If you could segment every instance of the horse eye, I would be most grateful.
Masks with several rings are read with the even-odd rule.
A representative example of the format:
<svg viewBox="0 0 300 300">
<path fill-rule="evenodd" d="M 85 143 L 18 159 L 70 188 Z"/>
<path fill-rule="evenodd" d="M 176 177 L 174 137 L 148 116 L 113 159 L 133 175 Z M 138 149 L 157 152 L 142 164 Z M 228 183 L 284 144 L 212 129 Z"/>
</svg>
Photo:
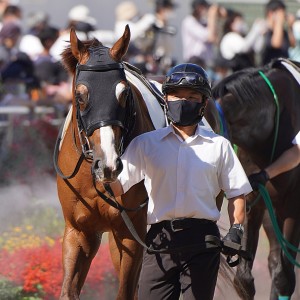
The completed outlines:
<svg viewBox="0 0 300 300">
<path fill-rule="evenodd" d="M 80 104 L 85 104 L 87 101 L 87 95 L 79 93 L 76 93 L 75 96 L 76 101 Z"/>
<path fill-rule="evenodd" d="M 89 99 L 89 95 L 88 91 L 86 87 L 80 84 L 76 90 L 75 95 L 76 102 L 77 102 L 81 105 L 86 105 Z"/>
</svg>

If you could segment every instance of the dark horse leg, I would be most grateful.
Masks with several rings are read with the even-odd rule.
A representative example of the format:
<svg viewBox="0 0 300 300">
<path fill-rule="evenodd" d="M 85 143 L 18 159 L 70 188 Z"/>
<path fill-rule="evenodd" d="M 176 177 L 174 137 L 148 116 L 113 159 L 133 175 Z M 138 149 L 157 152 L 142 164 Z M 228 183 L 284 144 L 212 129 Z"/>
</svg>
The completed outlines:
<svg viewBox="0 0 300 300">
<path fill-rule="evenodd" d="M 265 209 L 262 202 L 259 199 L 259 202 L 251 208 L 247 215 L 247 218 L 245 226 L 245 232 L 243 242 L 245 248 L 255 257 L 256 252 L 258 244 L 259 232 L 262 222 Z M 246 261 L 243 258 L 237 268 L 237 272 L 234 280 L 234 284 L 237 292 L 240 297 L 245 300 L 250 300 L 254 299 L 255 291 L 254 279 L 251 272 L 253 265 L 253 261 Z"/>
<path fill-rule="evenodd" d="M 245 231 L 243 241 L 243 247 L 253 255 L 253 260 L 254 260 L 257 249 L 259 237 L 259 232 L 263 219 L 265 208 L 262 198 L 257 198 L 258 194 L 256 193 L 251 193 L 246 197 L 247 203 L 247 217 L 245 221 Z M 237 292 L 241 299 L 250 300 L 254 299 L 255 292 L 255 288 L 254 279 L 251 272 L 253 267 L 253 262 L 242 259 L 240 264 L 238 265 L 236 275 L 234 279 L 234 285 Z M 257 166 L 253 163 L 249 156 L 245 151 L 239 148 L 237 153 L 247 175 L 257 171 Z"/>
<path fill-rule="evenodd" d="M 276 237 L 272 223 L 268 211 L 265 211 L 265 214 L 263 220 L 263 227 L 267 236 L 269 243 L 270 249 L 268 257 L 268 267 L 271 278 L 275 278 L 274 277 L 275 270 L 280 260 L 280 252 L 281 248 L 279 243 Z M 270 299 L 275 300 L 279 299 L 275 288 L 274 280 L 272 280 Z"/>
<path fill-rule="evenodd" d="M 281 250 L 280 255 L 275 269 L 272 275 L 273 281 L 271 300 L 275 300 L 280 299 L 279 296 L 284 296 L 291 297 L 294 292 L 296 284 L 296 278 L 294 269 L 294 265 L 288 259 L 284 253 L 282 249 Z M 291 218 L 285 218 L 283 225 L 283 234 L 284 238 L 294 245 L 299 245 L 299 236 L 300 232 L 299 227 L 299 221 L 295 219 Z M 290 254 L 295 260 L 297 253 L 293 251 L 289 251 Z"/>
</svg>

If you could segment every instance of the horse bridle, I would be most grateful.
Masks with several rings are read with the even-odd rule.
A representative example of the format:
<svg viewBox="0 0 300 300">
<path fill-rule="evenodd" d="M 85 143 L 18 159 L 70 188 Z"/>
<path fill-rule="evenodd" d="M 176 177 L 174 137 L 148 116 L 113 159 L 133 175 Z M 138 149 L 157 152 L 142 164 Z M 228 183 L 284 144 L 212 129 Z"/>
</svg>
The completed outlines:
<svg viewBox="0 0 300 300">
<path fill-rule="evenodd" d="M 64 124 L 61 126 L 55 146 L 53 158 L 54 166 L 57 173 L 61 178 L 66 179 L 70 179 L 74 177 L 78 172 L 83 161 L 84 160 L 91 161 L 93 158 L 92 149 L 91 151 L 90 143 L 88 138 L 89 134 L 86 130 L 86 127 L 83 121 L 82 116 L 80 113 L 79 105 L 80 104 L 76 103 L 76 115 L 77 125 L 79 140 L 81 148 L 81 152 L 80 156 L 72 173 L 66 176 L 59 167 L 58 162 L 59 149 L 62 138 Z M 123 121 L 117 120 L 107 120 L 105 121 L 101 120 L 97 122 L 99 127 L 114 125 L 118 126 L 122 128 L 122 133 L 121 140 L 119 146 L 119 156 L 123 155 L 124 149 L 124 144 L 128 145 L 127 144 L 127 140 L 130 136 L 135 125 L 135 114 L 134 102 L 132 92 L 129 85 L 127 92 L 126 98 L 125 117 Z M 124 70 L 124 65 L 121 61 L 120 63 L 102 64 L 93 64 L 95 65 L 88 64 L 84 65 L 80 64 L 77 64 L 75 78 L 74 82 L 76 87 L 76 82 L 80 71 L 87 72 L 103 72 L 115 70 Z M 125 76 L 125 70 L 124 73 L 124 78 L 128 84 L 128 82 Z"/>
<path fill-rule="evenodd" d="M 115 119 L 101 120 L 97 120 L 97 128 L 111 125 L 121 127 L 122 131 L 121 141 L 120 142 L 118 151 L 120 157 L 124 151 L 124 141 L 129 138 L 135 123 L 135 114 L 133 98 L 131 89 L 128 84 L 126 99 L 125 115 L 124 120 Z M 76 115 L 79 137 L 80 142 L 83 154 L 88 159 L 93 159 L 92 151 L 90 148 L 90 143 L 88 138 L 94 130 L 95 126 L 90 130 L 89 129 L 90 124 L 85 123 L 83 117 L 80 111 L 79 105 L 76 101 Z M 82 71 L 85 72 L 103 72 L 115 70 L 123 70 L 120 72 L 124 72 L 124 77 L 127 83 L 128 83 L 125 75 L 123 62 L 119 63 L 104 64 L 86 65 L 79 64 L 76 66 L 75 85 L 77 81 L 79 73 Z"/>
</svg>

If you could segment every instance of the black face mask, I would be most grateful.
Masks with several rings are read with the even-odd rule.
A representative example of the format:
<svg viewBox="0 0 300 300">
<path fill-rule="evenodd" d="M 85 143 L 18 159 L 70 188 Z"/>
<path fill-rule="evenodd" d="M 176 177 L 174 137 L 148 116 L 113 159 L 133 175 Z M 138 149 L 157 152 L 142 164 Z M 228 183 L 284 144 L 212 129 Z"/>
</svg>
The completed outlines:
<svg viewBox="0 0 300 300">
<path fill-rule="evenodd" d="M 167 115 L 171 122 L 175 124 L 175 125 L 184 126 L 190 126 L 200 122 L 204 114 L 205 105 L 205 101 L 201 103 L 187 100 L 183 100 L 179 99 L 181 100 L 171 101 L 167 101 L 168 110 L 167 111 Z"/>
</svg>

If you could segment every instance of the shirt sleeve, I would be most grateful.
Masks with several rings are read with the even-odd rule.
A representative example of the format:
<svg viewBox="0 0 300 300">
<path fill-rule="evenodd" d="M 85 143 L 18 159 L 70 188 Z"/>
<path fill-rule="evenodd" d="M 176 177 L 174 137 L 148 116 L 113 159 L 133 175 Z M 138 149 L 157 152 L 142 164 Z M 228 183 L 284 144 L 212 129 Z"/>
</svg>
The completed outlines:
<svg viewBox="0 0 300 300">
<path fill-rule="evenodd" d="M 244 170 L 232 147 L 228 141 L 224 139 L 224 141 L 221 147 L 220 163 L 219 176 L 219 182 L 221 189 L 225 192 L 227 199 L 235 197 L 243 194 L 246 195 L 253 191 Z"/>
<path fill-rule="evenodd" d="M 119 174 L 118 178 L 123 187 L 124 194 L 134 185 L 138 183 L 144 179 L 144 160 L 143 149 L 141 141 L 138 137 L 131 142 L 124 153 L 121 158 L 123 165 L 123 171 Z"/>
</svg>

